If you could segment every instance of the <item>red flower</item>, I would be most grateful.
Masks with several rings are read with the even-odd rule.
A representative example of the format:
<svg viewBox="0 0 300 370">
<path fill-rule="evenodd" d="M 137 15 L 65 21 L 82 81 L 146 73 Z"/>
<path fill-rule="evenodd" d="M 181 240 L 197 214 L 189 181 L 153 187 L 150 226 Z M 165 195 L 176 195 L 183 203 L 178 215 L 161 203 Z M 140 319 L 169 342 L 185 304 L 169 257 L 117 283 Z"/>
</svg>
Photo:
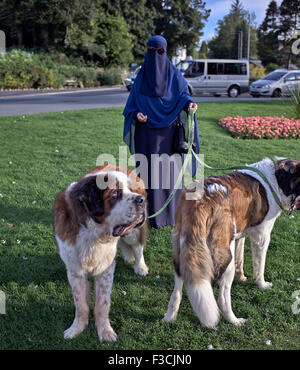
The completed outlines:
<svg viewBox="0 0 300 370">
<path fill-rule="evenodd" d="M 269 139 L 276 138 L 281 139 L 292 138 L 296 139 L 300 138 L 300 120 L 290 119 L 283 117 L 274 117 L 270 116 L 262 117 L 261 116 L 247 117 L 235 116 L 237 117 L 228 117 L 220 119 L 218 124 L 223 127 L 227 129 L 233 136 L 239 139 L 243 138 L 252 139 L 258 139 L 262 138 Z"/>
</svg>

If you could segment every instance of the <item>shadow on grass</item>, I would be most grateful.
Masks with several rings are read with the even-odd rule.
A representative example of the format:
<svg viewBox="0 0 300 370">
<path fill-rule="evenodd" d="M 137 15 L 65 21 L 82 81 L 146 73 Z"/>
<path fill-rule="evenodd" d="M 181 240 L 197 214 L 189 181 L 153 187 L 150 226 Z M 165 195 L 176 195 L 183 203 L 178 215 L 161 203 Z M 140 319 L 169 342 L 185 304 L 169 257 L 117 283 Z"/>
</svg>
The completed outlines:
<svg viewBox="0 0 300 370">
<path fill-rule="evenodd" d="M 93 311 L 93 304 L 89 304 L 90 310 L 88 327 L 74 339 L 70 340 L 64 340 L 63 335 L 64 331 L 71 325 L 74 319 L 75 311 L 75 307 L 71 298 L 62 303 L 53 298 L 49 299 L 35 297 L 28 294 L 26 305 L 13 302 L 7 304 L 7 312 L 0 324 L 0 330 L 11 334 L 6 337 L 0 337 L 0 349 L 28 349 L 71 349 L 117 349 L 126 348 L 129 339 L 132 344 L 132 350 L 138 344 L 141 334 L 141 329 L 145 324 L 148 329 L 150 324 L 164 326 L 161 315 L 155 314 L 150 307 L 143 313 L 138 312 L 130 308 L 126 308 L 122 311 L 118 310 L 119 304 L 113 300 L 109 315 L 111 324 L 118 335 L 118 341 L 114 343 L 100 343 L 98 338 Z M 133 327 L 125 327 L 128 320 Z"/>
<path fill-rule="evenodd" d="M 47 208 L 43 209 L 33 208 L 34 207 L 25 208 L 8 205 L 3 205 L 0 210 L 0 218 L 11 223 L 19 223 L 42 224 L 46 226 L 52 226 L 52 209 Z"/>
<path fill-rule="evenodd" d="M 67 275 L 65 266 L 61 259 L 57 249 L 57 253 L 41 255 L 31 255 L 23 251 L 7 256 L 0 256 L 0 262 L 1 266 L 0 273 L 0 280 L 1 284 L 12 282 L 15 282 L 22 286 L 26 286 L 29 284 L 34 284 L 38 285 L 46 282 L 67 281 Z M 170 294 L 173 287 L 173 273 L 171 272 L 161 273 L 158 279 L 151 270 L 151 265 L 149 275 L 145 276 L 136 275 L 133 270 L 133 265 L 123 261 L 122 257 L 117 257 L 116 271 L 115 272 L 114 283 L 120 283 L 125 286 L 130 284 L 139 285 L 146 287 L 151 287 L 157 289 L 170 289 Z M 93 276 L 88 279 L 93 282 Z"/>
<path fill-rule="evenodd" d="M 0 273 L 0 280 L 1 284 L 13 282 L 17 283 L 21 286 L 26 286 L 29 284 L 34 284 L 38 285 L 50 281 L 67 281 L 66 270 L 57 252 L 57 255 L 49 254 L 41 256 L 35 256 L 25 255 L 21 252 L 20 254 L 12 256 L 1 256 L 0 259 L 1 266 Z"/>
</svg>

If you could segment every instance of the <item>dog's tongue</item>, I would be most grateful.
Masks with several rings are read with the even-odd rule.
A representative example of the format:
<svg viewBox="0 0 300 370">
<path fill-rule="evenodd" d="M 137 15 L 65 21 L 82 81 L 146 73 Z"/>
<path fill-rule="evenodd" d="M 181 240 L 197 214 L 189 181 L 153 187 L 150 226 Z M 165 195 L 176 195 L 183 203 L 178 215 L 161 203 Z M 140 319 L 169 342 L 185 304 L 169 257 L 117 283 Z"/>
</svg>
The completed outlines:
<svg viewBox="0 0 300 370">
<path fill-rule="evenodd" d="M 116 226 L 113 231 L 113 235 L 115 236 L 119 236 L 121 234 L 125 227 L 124 225 L 118 225 L 120 226 Z"/>
</svg>

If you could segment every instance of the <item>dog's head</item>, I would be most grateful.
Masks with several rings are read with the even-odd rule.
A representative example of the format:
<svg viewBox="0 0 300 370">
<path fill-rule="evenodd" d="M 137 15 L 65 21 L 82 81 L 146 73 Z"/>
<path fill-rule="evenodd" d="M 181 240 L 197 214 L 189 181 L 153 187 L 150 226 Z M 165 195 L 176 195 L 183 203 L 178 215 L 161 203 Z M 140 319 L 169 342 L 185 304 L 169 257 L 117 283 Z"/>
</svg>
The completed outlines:
<svg viewBox="0 0 300 370">
<path fill-rule="evenodd" d="M 291 203 L 290 206 L 295 206 L 297 210 L 300 210 L 300 160 L 294 159 L 277 159 L 275 166 L 275 174 L 278 184 L 285 196 L 289 198 Z"/>
<path fill-rule="evenodd" d="M 72 190 L 70 194 L 70 198 L 75 216 L 78 222 L 86 226 L 88 217 L 98 224 L 107 224 L 111 234 L 116 237 L 126 235 L 135 228 L 140 226 L 146 221 L 146 193 L 144 188 L 138 188 L 132 189 L 129 177 L 126 174 L 116 171 L 94 174 L 81 179 Z"/>
</svg>

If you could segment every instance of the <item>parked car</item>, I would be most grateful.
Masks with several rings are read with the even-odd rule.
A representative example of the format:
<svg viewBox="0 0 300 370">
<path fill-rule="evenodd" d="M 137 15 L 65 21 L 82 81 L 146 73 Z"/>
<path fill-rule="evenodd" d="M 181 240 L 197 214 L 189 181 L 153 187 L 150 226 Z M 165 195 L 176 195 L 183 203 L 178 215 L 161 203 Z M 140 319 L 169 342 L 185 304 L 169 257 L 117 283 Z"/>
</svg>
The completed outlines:
<svg viewBox="0 0 300 370">
<path fill-rule="evenodd" d="M 249 64 L 248 60 L 222 59 L 187 59 L 176 65 L 180 70 L 187 81 L 190 94 L 192 95 L 197 94 L 211 94 L 215 95 L 228 94 L 228 96 L 233 98 L 238 96 L 240 94 L 249 91 Z"/>
<path fill-rule="evenodd" d="M 250 93 L 253 97 L 266 96 L 276 97 L 285 96 L 290 96 L 293 89 L 300 88 L 300 70 L 277 69 L 270 73 L 263 78 L 254 82 L 250 86 Z"/>
<path fill-rule="evenodd" d="M 133 85 L 135 79 L 141 67 L 141 66 L 139 67 L 130 74 L 125 80 L 125 84 L 128 91 L 130 91 Z"/>
</svg>

